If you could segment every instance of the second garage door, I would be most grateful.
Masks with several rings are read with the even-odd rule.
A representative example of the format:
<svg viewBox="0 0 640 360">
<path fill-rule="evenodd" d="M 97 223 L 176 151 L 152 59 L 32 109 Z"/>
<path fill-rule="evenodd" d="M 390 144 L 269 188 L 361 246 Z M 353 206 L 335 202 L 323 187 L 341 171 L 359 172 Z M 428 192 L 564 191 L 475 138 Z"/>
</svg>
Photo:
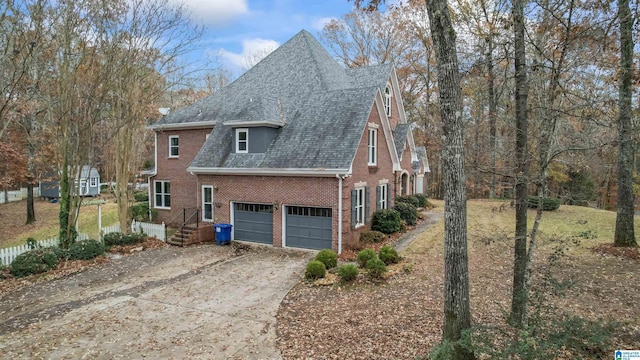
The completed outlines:
<svg viewBox="0 0 640 360">
<path fill-rule="evenodd" d="M 332 208 L 326 208 L 288 206 L 286 217 L 286 245 L 289 247 L 295 247 L 311 249 L 332 249 Z"/>
<path fill-rule="evenodd" d="M 267 244 L 273 244 L 273 205 L 242 203 L 234 203 L 234 240 L 248 241 Z"/>
</svg>

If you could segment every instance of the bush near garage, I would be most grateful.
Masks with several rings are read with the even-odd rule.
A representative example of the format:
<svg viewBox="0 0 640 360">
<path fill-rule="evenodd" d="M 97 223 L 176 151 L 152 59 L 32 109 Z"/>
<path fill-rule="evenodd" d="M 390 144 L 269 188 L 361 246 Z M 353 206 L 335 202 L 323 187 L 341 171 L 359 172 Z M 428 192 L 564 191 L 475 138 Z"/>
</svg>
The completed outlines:
<svg viewBox="0 0 640 360">
<path fill-rule="evenodd" d="M 369 260 L 373 259 L 377 259 L 377 255 L 373 249 L 368 248 L 363 250 L 359 252 L 357 258 L 357 262 L 360 267 L 365 268 L 366 265 Z"/>
<path fill-rule="evenodd" d="M 389 234 L 400 231 L 402 227 L 402 223 L 401 214 L 397 211 L 393 209 L 383 209 L 374 212 L 372 219 L 371 229 L 385 234 Z M 375 242 L 380 242 L 378 241 L 372 241 Z M 361 239 L 362 241 L 362 234 Z"/>
<path fill-rule="evenodd" d="M 305 273 L 305 278 L 310 279 L 315 279 L 324 278 L 326 271 L 325 264 L 317 260 L 311 260 L 307 265 Z"/>
<path fill-rule="evenodd" d="M 358 267 L 352 264 L 345 264 L 338 268 L 338 272 L 337 273 L 340 278 L 345 282 L 351 281 L 355 279 L 359 273 Z"/>
<path fill-rule="evenodd" d="M 335 251 L 334 251 L 330 249 L 323 249 L 316 255 L 315 260 L 319 261 L 323 263 L 326 269 L 330 269 L 336 267 L 337 265 L 337 261 L 338 257 Z"/>
<path fill-rule="evenodd" d="M 135 191 L 133 195 L 135 203 L 136 202 L 147 202 L 148 200 L 148 193 L 147 191 L 143 191 L 137 190 L 139 191 Z"/>
<path fill-rule="evenodd" d="M 365 268 L 367 269 L 367 273 L 371 278 L 376 279 L 381 279 L 387 271 L 387 267 L 383 261 L 376 257 L 367 261 Z"/>
<path fill-rule="evenodd" d="M 16 257 L 11 264 L 10 269 L 11 274 L 16 277 L 22 277 L 45 272 L 55 267 L 59 260 L 58 254 L 54 248 L 42 248 L 29 251 Z"/>
<path fill-rule="evenodd" d="M 411 225 L 415 225 L 418 217 L 418 213 L 417 208 L 413 205 L 408 203 L 398 202 L 394 206 L 394 210 L 398 211 L 402 220 L 406 222 L 406 224 Z"/>
<path fill-rule="evenodd" d="M 385 240 L 386 236 L 384 233 L 377 231 L 374 230 L 370 231 L 364 231 L 360 233 L 360 235 L 359 240 L 361 244 L 366 244 L 379 243 Z"/>
</svg>

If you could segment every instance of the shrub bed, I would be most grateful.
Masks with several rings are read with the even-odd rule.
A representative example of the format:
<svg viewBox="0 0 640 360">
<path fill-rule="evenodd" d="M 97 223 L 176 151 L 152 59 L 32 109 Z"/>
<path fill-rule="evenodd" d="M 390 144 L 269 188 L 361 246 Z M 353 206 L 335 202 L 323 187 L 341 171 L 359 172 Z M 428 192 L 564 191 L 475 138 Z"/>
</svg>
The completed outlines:
<svg viewBox="0 0 640 360">
<path fill-rule="evenodd" d="M 414 196 L 418 201 L 418 207 L 420 207 L 424 208 L 429 206 L 428 197 L 426 194 L 415 194 Z"/>
<path fill-rule="evenodd" d="M 367 272 L 369 276 L 374 279 L 381 279 L 386 271 L 387 273 L 387 268 L 384 262 L 376 257 L 371 259 L 367 261 L 366 266 Z"/>
<path fill-rule="evenodd" d="M 143 234 L 136 233 L 126 234 L 118 232 L 110 233 L 103 236 L 104 245 L 108 247 L 118 245 L 122 246 L 126 245 L 130 245 L 139 243 L 143 241 L 145 237 Z"/>
<path fill-rule="evenodd" d="M 379 251 L 378 257 L 381 260 L 387 265 L 394 264 L 399 262 L 400 258 L 395 248 L 394 248 L 390 246 L 383 246 Z"/>
<path fill-rule="evenodd" d="M 397 210 L 391 209 L 385 209 L 376 211 L 373 215 L 371 229 L 385 234 L 389 234 L 400 231 L 402 226 L 401 220 L 401 214 Z M 362 239 L 362 233 L 361 235 L 361 241 Z M 373 242 L 379 242 L 378 240 Z"/>
<path fill-rule="evenodd" d="M 324 264 L 325 268 L 329 269 L 333 268 L 337 266 L 337 261 L 338 257 L 335 251 L 334 251 L 330 249 L 323 249 L 316 255 L 315 260 L 319 261 Z"/>
<path fill-rule="evenodd" d="M 321 262 L 317 260 L 311 260 L 307 265 L 305 273 L 305 278 L 310 279 L 315 279 L 324 278 L 326 271 L 325 265 Z"/>
<path fill-rule="evenodd" d="M 358 253 L 357 259 L 357 263 L 358 263 L 360 267 L 365 268 L 368 261 L 372 259 L 377 259 L 377 255 L 373 249 L 364 249 Z"/>
<path fill-rule="evenodd" d="M 88 240 L 74 243 L 67 251 L 69 261 L 70 260 L 90 260 L 100 255 L 104 254 L 106 250 L 106 246 L 98 241 L 90 239 L 92 240 Z"/>
<path fill-rule="evenodd" d="M 395 204 L 400 203 L 406 203 L 412 205 L 416 208 L 420 206 L 420 200 L 414 195 L 408 195 L 404 196 L 400 196 L 396 197 L 395 202 Z"/>
<path fill-rule="evenodd" d="M 338 268 L 338 275 L 342 280 L 342 281 L 346 282 L 354 280 L 357 276 L 359 272 L 358 268 L 354 265 L 352 264 L 345 264 Z"/>
<path fill-rule="evenodd" d="M 401 219 L 405 221 L 409 225 L 415 225 L 418 217 L 418 212 L 416 206 L 409 204 L 410 203 L 397 202 L 393 208 L 400 214 Z"/>
<path fill-rule="evenodd" d="M 364 231 L 360 233 L 360 236 L 359 240 L 361 244 L 366 244 L 379 243 L 383 241 L 386 237 L 387 236 L 383 233 L 378 231 L 373 230 L 371 231 Z"/>
<path fill-rule="evenodd" d="M 11 274 L 16 277 L 22 277 L 45 272 L 55 267 L 60 259 L 54 248 L 43 248 L 29 251 L 18 256 L 14 260 L 11 264 L 10 269 Z"/>
</svg>

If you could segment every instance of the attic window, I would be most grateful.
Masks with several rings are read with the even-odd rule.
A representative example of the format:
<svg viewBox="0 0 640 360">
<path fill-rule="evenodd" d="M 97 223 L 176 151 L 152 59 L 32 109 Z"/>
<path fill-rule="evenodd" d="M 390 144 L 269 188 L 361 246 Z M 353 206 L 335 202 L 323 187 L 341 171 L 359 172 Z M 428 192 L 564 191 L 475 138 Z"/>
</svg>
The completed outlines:
<svg viewBox="0 0 640 360">
<path fill-rule="evenodd" d="M 392 94 L 390 85 L 386 85 L 384 93 L 385 91 L 384 106 L 386 115 L 389 117 L 391 116 L 391 100 Z"/>
<path fill-rule="evenodd" d="M 169 136 L 169 157 L 174 158 L 175 158 L 179 156 L 179 137 L 177 136 Z"/>
<path fill-rule="evenodd" d="M 248 153 L 248 129 L 244 128 L 242 129 L 236 129 L 236 153 Z"/>
</svg>

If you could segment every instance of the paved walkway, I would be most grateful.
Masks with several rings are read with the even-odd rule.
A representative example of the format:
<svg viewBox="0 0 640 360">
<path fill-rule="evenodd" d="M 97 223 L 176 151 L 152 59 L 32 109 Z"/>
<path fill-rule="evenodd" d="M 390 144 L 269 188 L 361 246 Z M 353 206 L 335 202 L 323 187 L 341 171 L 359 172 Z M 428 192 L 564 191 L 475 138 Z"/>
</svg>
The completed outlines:
<svg viewBox="0 0 640 360">
<path fill-rule="evenodd" d="M 399 252 L 404 250 L 414 241 L 417 236 L 421 234 L 429 228 L 444 218 L 444 214 L 442 213 L 423 211 L 422 214 L 427 217 L 425 221 L 420 224 L 414 229 L 402 235 L 392 246 Z"/>
<path fill-rule="evenodd" d="M 300 277 L 311 253 L 265 248 L 257 248 L 237 255 L 231 247 L 206 245 L 186 248 L 173 247 L 153 250 L 111 261 L 107 264 L 61 279 L 29 287 L 0 298 L 0 350 L 3 359 L 32 358 L 63 359 L 185 359 L 280 359 L 280 354 L 275 343 L 275 316 L 281 300 Z"/>
</svg>

